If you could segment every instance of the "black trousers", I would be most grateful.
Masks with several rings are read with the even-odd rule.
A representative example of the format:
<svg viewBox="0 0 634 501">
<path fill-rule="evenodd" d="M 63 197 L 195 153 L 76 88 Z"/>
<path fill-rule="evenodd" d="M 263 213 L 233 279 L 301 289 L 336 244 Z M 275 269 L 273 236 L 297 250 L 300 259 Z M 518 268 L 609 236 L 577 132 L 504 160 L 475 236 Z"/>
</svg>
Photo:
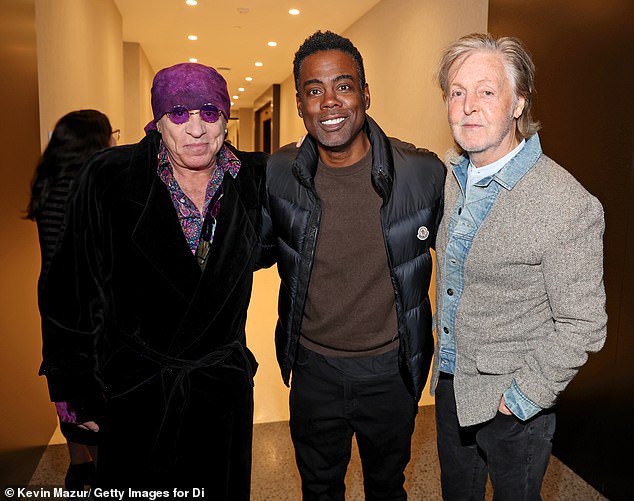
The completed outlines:
<svg viewBox="0 0 634 501">
<path fill-rule="evenodd" d="M 411 441 L 417 410 L 416 402 L 407 390 L 398 369 L 398 350 L 372 357 L 352 358 L 326 358 L 301 346 L 294 366 L 290 397 L 290 426 L 298 467 L 302 481 L 303 500 L 345 500 L 345 475 L 351 454 L 352 436 L 356 434 L 363 471 L 366 500 L 387 500 L 406 499 L 404 470 L 410 458 Z"/>
<path fill-rule="evenodd" d="M 441 482 L 444 501 L 484 501 L 487 478 L 490 474 L 494 495 L 494 501 L 530 501 L 541 500 L 540 491 L 544 475 L 549 461 L 555 427 L 555 415 L 553 411 L 544 411 L 524 422 L 514 417 L 498 412 L 492 420 L 472 427 L 460 427 L 457 418 L 453 381 L 453 377 L 441 375 L 436 390 L 436 418 L 438 451 L 441 469 Z"/>
</svg>

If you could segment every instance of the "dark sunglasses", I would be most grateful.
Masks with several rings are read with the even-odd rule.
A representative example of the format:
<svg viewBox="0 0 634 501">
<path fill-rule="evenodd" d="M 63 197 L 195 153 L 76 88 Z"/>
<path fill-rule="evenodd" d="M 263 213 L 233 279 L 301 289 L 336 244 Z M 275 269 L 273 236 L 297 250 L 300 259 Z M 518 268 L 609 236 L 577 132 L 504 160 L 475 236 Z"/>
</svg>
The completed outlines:
<svg viewBox="0 0 634 501">
<path fill-rule="evenodd" d="M 201 106 L 199 111 L 189 111 L 186 107 L 179 105 L 175 105 L 172 109 L 172 111 L 166 113 L 171 122 L 178 125 L 186 123 L 189 121 L 191 115 L 199 114 L 202 120 L 208 123 L 215 123 L 219 118 L 222 113 L 217 107 L 212 104 L 205 104 Z"/>
</svg>

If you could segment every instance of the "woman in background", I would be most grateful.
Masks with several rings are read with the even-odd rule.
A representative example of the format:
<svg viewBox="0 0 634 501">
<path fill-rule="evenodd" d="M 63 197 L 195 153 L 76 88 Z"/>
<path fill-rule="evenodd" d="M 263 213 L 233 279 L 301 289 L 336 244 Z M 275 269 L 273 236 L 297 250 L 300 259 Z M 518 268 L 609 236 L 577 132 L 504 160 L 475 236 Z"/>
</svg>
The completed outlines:
<svg viewBox="0 0 634 501">
<path fill-rule="evenodd" d="M 96 110 L 89 109 L 69 112 L 58 121 L 37 167 L 33 180 L 27 218 L 36 221 L 41 252 L 42 263 L 38 286 L 39 291 L 46 278 L 51 261 L 64 229 L 64 218 L 66 205 L 71 192 L 73 182 L 87 159 L 94 153 L 107 147 L 117 145 L 110 122 L 106 115 Z M 66 403 L 55 403 L 60 420 L 60 429 L 67 441 L 70 455 L 70 465 L 65 478 L 65 486 L 67 490 L 83 490 L 85 485 L 92 485 L 95 478 L 95 462 L 97 458 L 97 432 L 71 424 L 74 420 L 77 409 L 70 409 Z"/>
</svg>

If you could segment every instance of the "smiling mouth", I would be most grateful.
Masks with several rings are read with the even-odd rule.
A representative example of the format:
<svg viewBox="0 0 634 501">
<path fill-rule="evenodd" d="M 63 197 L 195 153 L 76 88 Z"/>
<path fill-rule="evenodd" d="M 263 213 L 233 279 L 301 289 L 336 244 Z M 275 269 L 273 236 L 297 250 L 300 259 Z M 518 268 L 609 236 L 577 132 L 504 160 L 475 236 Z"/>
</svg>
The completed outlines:
<svg viewBox="0 0 634 501">
<path fill-rule="evenodd" d="M 335 118 L 321 121 L 319 122 L 323 125 L 337 125 L 341 123 L 345 120 L 345 117 L 339 117 L 341 118 Z"/>
</svg>

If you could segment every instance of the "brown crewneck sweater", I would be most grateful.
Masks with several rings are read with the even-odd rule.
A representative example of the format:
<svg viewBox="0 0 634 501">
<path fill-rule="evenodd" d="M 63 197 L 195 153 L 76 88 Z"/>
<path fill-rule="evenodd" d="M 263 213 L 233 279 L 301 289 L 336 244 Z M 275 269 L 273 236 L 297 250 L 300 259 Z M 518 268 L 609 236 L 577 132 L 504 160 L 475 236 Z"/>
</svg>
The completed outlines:
<svg viewBox="0 0 634 501">
<path fill-rule="evenodd" d="M 314 351 L 329 356 L 368 356 L 381 354 L 398 347 L 397 324 L 394 297 L 379 213 L 382 201 L 371 183 L 371 150 L 358 162 L 348 167 L 331 168 L 319 161 L 315 181 L 316 189 L 322 203 L 322 215 L 303 319 L 301 344 Z"/>
</svg>

